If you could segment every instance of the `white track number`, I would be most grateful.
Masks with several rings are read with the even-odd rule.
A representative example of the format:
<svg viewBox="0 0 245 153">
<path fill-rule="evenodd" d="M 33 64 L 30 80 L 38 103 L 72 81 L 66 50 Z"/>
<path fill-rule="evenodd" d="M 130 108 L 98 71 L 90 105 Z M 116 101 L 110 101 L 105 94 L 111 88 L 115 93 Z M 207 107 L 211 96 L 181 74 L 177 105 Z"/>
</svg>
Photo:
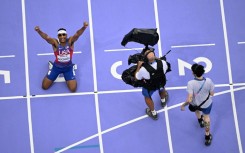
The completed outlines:
<svg viewBox="0 0 245 153">
<path fill-rule="evenodd" d="M 186 68 L 191 70 L 191 68 L 192 64 L 189 63 L 180 59 L 178 59 L 178 65 L 179 75 L 181 76 L 185 76 L 185 72 Z M 198 63 L 202 62 L 205 63 L 206 67 L 205 68 L 205 73 L 209 73 L 207 72 L 211 71 L 212 67 L 212 63 L 208 58 L 204 57 L 198 57 L 194 59 L 193 62 Z M 114 78 L 119 79 L 121 79 L 121 73 L 120 75 L 117 71 L 117 68 L 123 64 L 122 61 L 118 61 L 114 63 L 113 63 L 111 67 L 111 74 Z"/>
<path fill-rule="evenodd" d="M 204 57 L 199 57 L 197 59 L 196 57 L 193 61 L 196 63 L 203 62 L 206 64 L 205 70 L 205 73 L 208 73 L 212 68 L 212 63 L 208 58 Z M 180 76 L 184 76 L 185 74 L 185 68 L 190 69 L 191 69 L 191 67 L 192 65 L 180 59 L 178 59 L 179 74 Z"/>
<path fill-rule="evenodd" d="M 3 75 L 4 79 L 4 83 L 7 84 L 11 82 L 10 79 L 10 71 L 0 70 L 0 75 Z"/>
<path fill-rule="evenodd" d="M 112 76 L 118 79 L 121 79 L 121 74 L 118 74 L 117 71 L 117 67 L 121 66 L 122 65 L 122 61 L 118 61 L 114 63 L 111 67 L 111 72 Z"/>
</svg>

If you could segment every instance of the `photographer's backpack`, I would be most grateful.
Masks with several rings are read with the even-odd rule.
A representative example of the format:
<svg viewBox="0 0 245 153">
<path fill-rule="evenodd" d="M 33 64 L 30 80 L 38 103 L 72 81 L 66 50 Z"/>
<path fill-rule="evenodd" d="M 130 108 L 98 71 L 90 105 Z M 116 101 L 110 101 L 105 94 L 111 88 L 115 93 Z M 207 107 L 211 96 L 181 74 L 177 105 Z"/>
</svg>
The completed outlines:
<svg viewBox="0 0 245 153">
<path fill-rule="evenodd" d="M 137 68 L 137 65 L 133 65 L 135 66 L 132 66 L 129 68 L 123 71 L 121 78 L 122 78 L 122 79 L 125 83 L 130 85 L 134 87 L 142 87 L 144 83 L 142 80 L 137 80 L 134 75 Z"/>
</svg>

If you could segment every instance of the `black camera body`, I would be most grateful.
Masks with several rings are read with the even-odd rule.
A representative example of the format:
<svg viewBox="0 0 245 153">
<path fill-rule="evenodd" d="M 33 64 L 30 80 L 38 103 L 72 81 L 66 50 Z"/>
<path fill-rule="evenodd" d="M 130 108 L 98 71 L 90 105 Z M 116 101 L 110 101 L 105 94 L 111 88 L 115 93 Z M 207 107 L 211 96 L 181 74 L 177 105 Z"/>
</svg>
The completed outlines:
<svg viewBox="0 0 245 153">
<path fill-rule="evenodd" d="M 144 56 L 140 53 L 135 53 L 137 54 L 131 55 L 128 57 L 128 65 L 130 65 L 132 63 L 136 64 L 138 61 L 143 61 L 144 60 Z"/>
<path fill-rule="evenodd" d="M 145 60 L 146 57 L 144 55 L 147 50 L 151 50 L 153 53 L 154 51 L 156 49 L 147 47 L 143 49 L 141 53 L 137 53 L 129 56 L 128 61 L 128 65 L 130 65 L 132 63 L 136 64 L 138 61 L 145 61 L 146 59 Z"/>
</svg>

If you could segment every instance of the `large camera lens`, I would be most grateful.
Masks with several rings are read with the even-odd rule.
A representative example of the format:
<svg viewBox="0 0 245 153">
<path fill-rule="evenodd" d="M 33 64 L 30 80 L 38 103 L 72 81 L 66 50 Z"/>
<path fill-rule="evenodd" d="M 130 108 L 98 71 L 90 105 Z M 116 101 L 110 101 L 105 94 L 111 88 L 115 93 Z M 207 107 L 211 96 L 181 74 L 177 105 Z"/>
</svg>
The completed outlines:
<svg viewBox="0 0 245 153">
<path fill-rule="evenodd" d="M 138 54 L 131 55 L 129 56 L 128 61 L 128 65 L 130 65 L 132 63 L 136 64 L 138 61 L 142 61 L 143 59 L 143 55 L 140 53 L 136 53 Z"/>
</svg>

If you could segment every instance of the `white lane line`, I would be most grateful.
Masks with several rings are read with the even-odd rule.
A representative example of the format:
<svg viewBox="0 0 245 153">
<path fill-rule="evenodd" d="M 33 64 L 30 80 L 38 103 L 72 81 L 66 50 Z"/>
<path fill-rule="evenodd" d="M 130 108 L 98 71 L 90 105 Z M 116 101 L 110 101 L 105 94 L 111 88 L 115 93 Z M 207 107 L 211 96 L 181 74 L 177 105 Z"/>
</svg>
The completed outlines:
<svg viewBox="0 0 245 153">
<path fill-rule="evenodd" d="M 158 5 L 157 0 L 154 0 L 154 12 L 155 16 L 156 26 L 158 33 L 159 37 L 158 48 L 159 57 L 163 56 L 162 55 L 162 45 L 160 29 L 159 19 L 158 10 Z M 165 117 L 166 127 L 168 140 L 169 148 L 170 153 L 173 153 L 173 149 L 172 142 L 171 133 L 169 120 L 168 111 L 168 107 L 166 104 L 165 108 L 166 106 Z"/>
<path fill-rule="evenodd" d="M 41 53 L 37 54 L 37 56 L 45 56 L 54 55 L 54 53 Z M 83 52 L 81 51 L 76 51 L 72 53 L 76 54 L 81 54 Z"/>
<path fill-rule="evenodd" d="M 161 42 L 162 44 L 161 39 L 160 27 L 159 20 L 158 9 L 157 0 L 154 0 L 154 11 L 156 26 L 159 37 L 158 44 L 157 43 L 159 53 L 159 57 L 163 56 L 162 55 L 162 47 Z"/>
<path fill-rule="evenodd" d="M 69 96 L 73 96 L 88 95 L 92 95 L 95 93 L 93 92 L 79 92 L 81 93 L 78 92 L 76 93 L 66 93 L 52 94 L 37 95 L 32 95 L 31 99 L 32 98 L 39 98 L 54 97 L 58 97 Z"/>
<path fill-rule="evenodd" d="M 171 48 L 181 48 L 196 47 L 204 47 L 215 46 L 215 43 L 210 43 L 212 44 L 200 44 L 184 45 L 179 45 L 171 46 Z M 140 50 L 144 49 L 142 48 L 129 48 L 127 49 L 113 49 L 103 50 L 106 52 L 110 52 L 125 51 Z M 162 54 L 161 49 L 160 33 L 160 29 L 158 28 L 157 28 L 158 29 L 159 39 L 158 48 L 160 48 L 159 50 L 159 54 Z M 163 55 L 158 55 L 161 56 Z"/>
<path fill-rule="evenodd" d="M 215 44 L 213 43 L 209 44 L 199 44 L 185 45 L 181 45 L 171 46 L 171 48 L 183 48 L 196 47 L 204 47 L 215 46 Z"/>
<path fill-rule="evenodd" d="M 240 44 L 245 44 L 245 42 L 237 42 L 237 44 L 242 45 Z"/>
<path fill-rule="evenodd" d="M 138 51 L 139 50 L 143 50 L 143 48 L 130 48 L 126 49 L 116 49 L 104 50 L 106 52 L 112 52 L 125 51 L 131 51 L 134 50 L 132 51 L 136 50 Z"/>
<path fill-rule="evenodd" d="M 233 86 L 245 86 L 245 83 L 235 83 L 237 84 L 233 84 Z"/>
<path fill-rule="evenodd" d="M 94 90 L 95 94 L 94 95 L 95 100 L 96 118 L 97 123 L 98 137 L 99 141 L 100 153 L 104 153 L 103 142 L 101 131 L 101 123 L 100 118 L 99 105 L 98 94 L 96 93 L 98 90 L 97 81 L 96 64 L 95 52 L 94 37 L 93 26 L 92 9 L 91 0 L 87 0 L 88 6 L 89 23 L 90 37 L 91 47 L 92 65 L 93 74 Z"/>
<path fill-rule="evenodd" d="M 34 153 L 34 142 L 33 137 L 32 120 L 31 106 L 30 95 L 30 82 L 29 78 L 28 55 L 27 39 L 26 22 L 25 2 L 25 0 L 21 0 L 22 10 L 22 16 L 23 30 L 24 52 L 25 68 L 26 90 L 27 109 L 28 125 L 29 129 L 29 133 L 30 149 L 31 153 Z"/>
<path fill-rule="evenodd" d="M 14 58 L 16 56 L 14 55 L 3 55 L 5 56 L 0 56 L 0 58 Z"/>
<path fill-rule="evenodd" d="M 227 61 L 228 74 L 229 78 L 229 83 L 231 84 L 233 83 L 231 67 L 230 58 L 230 54 L 228 38 L 226 23 L 225 12 L 224 4 L 223 0 L 220 0 L 220 4 L 221 12 L 222 21 L 224 37 L 225 46 Z M 230 86 L 231 94 L 230 92 L 231 96 L 232 107 L 233 113 L 235 126 L 237 138 L 239 151 L 241 153 L 243 153 L 243 150 L 241 140 L 239 128 L 239 125 L 237 115 L 234 92 L 234 87 L 232 86 Z"/>
<path fill-rule="evenodd" d="M 25 99 L 27 97 L 21 96 L 11 96 L 7 97 L 0 97 L 0 100 L 4 100 L 15 99 Z"/>
<path fill-rule="evenodd" d="M 31 98 L 38 98 L 55 97 L 73 96 L 87 95 L 91 95 L 95 94 L 95 92 L 78 92 L 74 93 L 65 93 L 51 94 L 35 95 L 31 95 L 30 99 Z M 140 88 L 134 88 L 136 89 L 121 90 L 117 90 L 99 91 L 96 93 L 100 94 L 105 94 L 122 93 L 128 93 L 137 92 L 141 92 L 142 89 Z M 25 98 L 27 97 L 19 96 L 11 96 L 7 97 L 0 97 L 0 100 L 11 99 L 20 99 Z M 181 86 L 177 87 L 166 87 L 166 90 L 182 90 L 188 88 L 185 86 Z M 227 87 L 231 86 L 232 85 L 227 84 L 216 84 L 215 87 Z M 235 84 L 231 84 L 235 87 L 238 86 L 245 86 L 245 83 L 239 83 Z M 236 90 L 235 88 L 234 91 Z"/>
</svg>

